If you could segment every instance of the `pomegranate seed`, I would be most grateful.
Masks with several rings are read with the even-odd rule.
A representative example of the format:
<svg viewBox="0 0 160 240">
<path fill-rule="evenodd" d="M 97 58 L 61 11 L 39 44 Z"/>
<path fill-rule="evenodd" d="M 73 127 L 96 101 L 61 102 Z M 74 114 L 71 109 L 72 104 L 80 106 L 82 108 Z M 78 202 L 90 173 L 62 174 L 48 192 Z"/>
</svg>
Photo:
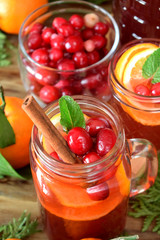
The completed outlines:
<svg viewBox="0 0 160 240">
<path fill-rule="evenodd" d="M 36 22 L 36 24 L 35 22 L 30 30 L 30 33 L 37 32 L 37 33 L 41 33 L 41 32 L 43 28 L 43 24 L 39 22 Z"/>
<path fill-rule="evenodd" d="M 83 155 L 89 151 L 92 147 L 93 141 L 92 143 L 92 139 L 85 129 L 80 127 L 75 127 L 70 130 L 67 137 L 67 141 L 68 145 L 72 152 L 73 152 L 78 155 Z"/>
<path fill-rule="evenodd" d="M 94 36 L 94 32 L 93 29 L 87 28 L 85 28 L 82 32 L 82 38 L 85 40 L 87 40 Z"/>
<path fill-rule="evenodd" d="M 74 31 L 74 29 L 72 25 L 68 23 L 64 23 L 66 24 L 62 24 L 58 29 L 57 27 L 57 31 L 60 35 L 61 33 L 64 37 L 68 37 L 72 35 L 73 35 Z"/>
<path fill-rule="evenodd" d="M 83 17 L 77 14 L 75 14 L 71 16 L 69 20 L 69 21 L 73 26 L 74 28 L 80 30 L 84 25 L 84 21 Z"/>
<path fill-rule="evenodd" d="M 28 45 L 29 49 L 37 49 L 41 47 L 42 43 L 42 38 L 40 33 L 35 32 L 31 34 L 29 34 L 28 41 Z"/>
<path fill-rule="evenodd" d="M 49 57 L 48 52 L 45 48 L 41 48 L 34 50 L 34 51 L 31 56 L 33 60 L 40 64 L 44 65 L 48 65 L 49 61 Z"/>
<path fill-rule="evenodd" d="M 64 48 L 64 37 L 60 35 L 54 34 L 52 34 L 50 42 L 52 48 L 57 48 L 63 50 Z"/>
<path fill-rule="evenodd" d="M 65 45 L 65 49 L 68 51 L 66 52 L 73 53 L 74 53 L 82 50 L 83 48 L 83 41 L 81 37 L 73 35 L 74 36 L 69 36 L 66 40 Z"/>
<path fill-rule="evenodd" d="M 63 51 L 60 49 L 56 48 L 52 48 L 49 52 L 49 56 L 50 60 L 56 62 L 61 59 L 63 58 Z"/>
<path fill-rule="evenodd" d="M 100 160 L 100 156 L 95 152 L 90 152 L 84 156 L 83 161 L 85 164 L 94 162 L 98 160 L 99 158 Z"/>
<path fill-rule="evenodd" d="M 91 74 L 89 75 L 85 78 L 81 80 L 81 83 L 83 87 L 90 89 L 95 89 L 100 83 L 103 79 L 101 74 L 99 73 L 95 73 L 97 74 Z"/>
<path fill-rule="evenodd" d="M 45 27 L 42 32 L 42 35 L 41 35 L 44 42 L 48 44 L 50 44 L 51 36 L 54 32 L 55 33 L 54 29 L 49 27 Z"/>
<path fill-rule="evenodd" d="M 90 40 L 85 41 L 84 43 L 84 47 L 87 52 L 91 52 L 95 49 L 95 45 L 94 41 L 93 41 L 89 39 Z"/>
<path fill-rule="evenodd" d="M 160 96 L 160 82 L 159 82 L 155 84 L 151 87 L 151 95 L 154 96 Z"/>
<path fill-rule="evenodd" d="M 58 88 L 57 88 L 53 86 L 47 85 L 42 88 L 41 89 L 39 95 L 42 100 L 46 103 L 50 103 L 56 100 L 60 97 L 60 94 Z"/>
<path fill-rule="evenodd" d="M 88 66 L 88 59 L 87 55 L 84 51 L 80 51 L 73 54 L 73 59 L 77 68 L 82 68 Z"/>
<path fill-rule="evenodd" d="M 106 199 L 109 195 L 109 188 L 107 183 L 105 182 L 99 184 L 86 189 L 87 193 L 88 193 L 90 198 L 95 201 L 98 201 Z"/>
<path fill-rule="evenodd" d="M 35 77 L 38 83 L 42 85 L 51 85 L 55 84 L 55 81 L 56 83 L 58 77 L 55 71 L 49 71 L 45 69 L 38 69 L 36 73 L 35 72 Z"/>
<path fill-rule="evenodd" d="M 91 65 L 99 61 L 100 59 L 100 55 L 98 51 L 97 50 L 93 50 L 95 51 L 90 52 L 87 54 L 89 63 L 88 65 Z"/>
<path fill-rule="evenodd" d="M 94 29 L 95 33 L 102 34 L 100 35 L 104 35 L 108 32 L 109 28 L 109 25 L 106 24 L 102 22 L 97 22 L 94 27 Z"/>
<path fill-rule="evenodd" d="M 135 89 L 135 93 L 139 94 L 140 95 L 149 96 L 150 94 L 149 88 L 147 86 L 140 84 L 138 85 L 137 85 Z"/>
<path fill-rule="evenodd" d="M 58 17 L 54 18 L 54 19 L 52 23 L 53 28 L 59 29 L 58 28 L 63 24 L 69 23 L 67 21 L 67 20 L 61 17 Z"/>
<path fill-rule="evenodd" d="M 99 17 L 94 13 L 89 13 L 84 16 L 84 20 L 85 26 L 89 28 L 93 28 L 98 21 L 99 23 Z"/>
<path fill-rule="evenodd" d="M 104 47 L 105 46 L 107 42 L 106 38 L 100 35 L 96 35 L 94 36 L 90 39 L 94 42 L 95 46 L 96 49 L 100 49 Z"/>
<path fill-rule="evenodd" d="M 116 136 L 113 130 L 109 128 L 103 128 L 105 129 L 101 129 L 97 135 L 96 144 L 96 152 L 101 156 L 103 156 L 111 150 L 115 144 L 116 140 Z"/>
<path fill-rule="evenodd" d="M 86 123 L 86 131 L 91 135 L 89 136 L 95 137 L 101 129 L 103 129 L 107 127 L 108 128 L 110 128 L 111 127 L 109 121 L 106 119 L 105 119 L 98 117 L 93 117 L 95 118 L 90 118 Z"/>
</svg>

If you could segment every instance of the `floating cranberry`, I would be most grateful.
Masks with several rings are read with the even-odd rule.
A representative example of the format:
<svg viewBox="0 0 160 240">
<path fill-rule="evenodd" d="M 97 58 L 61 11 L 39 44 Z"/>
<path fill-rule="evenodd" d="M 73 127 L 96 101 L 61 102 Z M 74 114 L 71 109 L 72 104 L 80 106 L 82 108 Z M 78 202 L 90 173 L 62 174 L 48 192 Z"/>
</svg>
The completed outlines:
<svg viewBox="0 0 160 240">
<path fill-rule="evenodd" d="M 89 28 L 93 28 L 98 21 L 99 23 L 99 19 L 98 15 L 97 15 L 94 13 L 89 13 L 84 16 L 84 20 L 85 26 Z"/>
<path fill-rule="evenodd" d="M 36 81 L 34 80 L 30 80 L 29 90 L 34 93 L 37 94 L 39 94 L 40 90 L 42 86 Z"/>
<path fill-rule="evenodd" d="M 149 88 L 146 86 L 142 84 L 138 84 L 140 85 L 137 85 L 135 89 L 135 93 L 146 96 L 149 96 L 150 94 Z"/>
<path fill-rule="evenodd" d="M 54 151 L 55 152 L 51 152 L 50 155 L 51 156 L 55 159 L 57 160 L 61 160 L 56 152 Z"/>
<path fill-rule="evenodd" d="M 88 59 L 87 55 L 84 51 L 80 51 L 73 54 L 73 59 L 77 68 L 82 68 L 88 66 Z"/>
<path fill-rule="evenodd" d="M 51 46 L 51 47 L 55 49 L 55 48 L 58 49 L 56 48 L 63 50 L 64 50 L 64 37 L 60 35 L 58 35 L 54 33 L 55 34 L 52 34 L 50 42 Z"/>
<path fill-rule="evenodd" d="M 88 193 L 90 198 L 95 201 L 98 201 L 106 199 L 109 195 L 109 188 L 107 183 L 105 182 L 99 184 L 86 189 L 87 193 Z"/>
<path fill-rule="evenodd" d="M 61 17 L 58 17 L 54 18 L 54 19 L 52 23 L 53 28 L 59 29 L 58 28 L 63 24 L 68 23 L 66 19 Z"/>
<path fill-rule="evenodd" d="M 100 35 L 104 35 L 108 32 L 109 28 L 109 25 L 106 24 L 102 22 L 97 22 L 94 27 L 94 29 L 95 33 L 102 34 Z"/>
<path fill-rule="evenodd" d="M 48 103 L 52 102 L 56 100 L 60 97 L 60 94 L 58 88 L 55 87 L 50 85 L 47 85 L 42 88 L 41 89 L 39 95 L 42 100 L 46 103 Z"/>
<path fill-rule="evenodd" d="M 113 130 L 109 128 L 103 128 L 105 129 L 101 129 L 97 135 L 96 144 L 96 152 L 101 156 L 103 156 L 111 150 L 115 144 L 116 140 L 116 136 Z"/>
<path fill-rule="evenodd" d="M 101 129 L 103 129 L 107 127 L 108 128 L 110 128 L 110 124 L 108 120 L 106 119 L 105 119 L 98 117 L 92 117 L 94 118 L 90 118 L 86 123 L 86 131 L 93 137 L 95 137 Z"/>
<path fill-rule="evenodd" d="M 82 79 L 81 82 L 82 86 L 86 88 L 92 90 L 90 89 L 95 89 L 100 83 L 103 79 L 101 74 L 99 73 L 95 73 L 97 74 L 91 74 L 87 76 L 85 77 L 87 78 Z"/>
<path fill-rule="evenodd" d="M 91 52 L 95 50 L 95 44 L 93 40 L 90 39 L 84 42 L 84 47 L 87 52 Z"/>
<path fill-rule="evenodd" d="M 56 32 L 54 30 L 54 29 L 49 27 L 45 27 L 42 32 L 42 35 L 41 35 L 44 42 L 48 44 L 50 44 L 51 35 Z"/>
<path fill-rule="evenodd" d="M 56 87 L 60 89 L 68 87 L 72 86 L 71 85 L 71 84 L 70 80 L 66 79 L 62 79 L 64 80 L 60 80 L 55 84 L 55 88 Z"/>
<path fill-rule="evenodd" d="M 73 60 L 67 59 L 62 59 L 57 65 L 57 69 L 63 71 L 74 71 L 75 69 L 75 64 Z"/>
<path fill-rule="evenodd" d="M 74 36 L 70 36 L 66 39 L 65 44 L 65 50 L 66 48 L 67 52 L 72 53 L 74 53 L 82 50 L 83 48 L 83 41 L 81 37 L 79 36 L 72 35 Z"/>
<path fill-rule="evenodd" d="M 77 80 L 73 81 L 72 86 L 73 86 L 74 94 L 82 94 L 83 90 L 84 90 L 82 86 L 81 81 L 75 81 Z"/>
<path fill-rule="evenodd" d="M 52 48 L 49 52 L 49 56 L 50 60 L 56 62 L 63 58 L 63 51 L 60 49 L 56 48 Z"/>
<path fill-rule="evenodd" d="M 103 48 L 106 44 L 107 42 L 106 38 L 100 35 L 94 35 L 91 39 L 94 43 L 95 44 L 95 48 L 98 49 L 99 49 Z"/>
<path fill-rule="evenodd" d="M 99 61 L 100 59 L 100 55 L 98 51 L 96 50 L 93 51 L 88 53 L 87 53 L 89 64 L 90 65 L 91 65 Z"/>
<path fill-rule="evenodd" d="M 29 34 L 28 41 L 28 45 L 29 49 L 37 49 L 41 47 L 42 43 L 42 38 L 40 33 L 36 32 L 35 32 L 31 34 Z"/>
<path fill-rule="evenodd" d="M 94 162 L 98 160 L 99 158 L 100 160 L 100 156 L 95 152 L 90 152 L 84 156 L 83 161 L 85 164 Z"/>
<path fill-rule="evenodd" d="M 68 145 L 72 152 L 73 152 L 78 155 L 83 155 L 87 153 L 92 147 L 93 141 L 92 143 L 92 139 L 85 129 L 80 127 L 75 127 L 70 130 L 67 137 L 67 141 Z"/>
<path fill-rule="evenodd" d="M 73 26 L 74 28 L 80 30 L 84 25 L 84 21 L 83 17 L 77 14 L 72 15 L 69 19 L 69 21 Z"/>
<path fill-rule="evenodd" d="M 70 87 L 66 87 L 61 89 L 61 94 L 62 96 L 66 95 L 70 96 L 73 95 L 73 89 Z"/>
<path fill-rule="evenodd" d="M 37 32 L 35 33 L 41 33 L 43 28 L 44 27 L 42 23 L 38 22 L 36 22 L 36 24 L 35 22 L 30 30 L 30 34 L 31 33 L 35 32 L 33 33 Z"/>
<path fill-rule="evenodd" d="M 33 60 L 40 64 L 44 65 L 48 65 L 49 61 L 49 57 L 47 49 L 43 48 L 39 48 L 39 49 L 34 50 L 31 56 Z"/>
<path fill-rule="evenodd" d="M 93 29 L 87 28 L 85 28 L 82 32 L 82 38 L 85 40 L 87 40 L 94 36 L 94 32 Z"/>
<path fill-rule="evenodd" d="M 153 85 L 152 84 L 151 91 L 151 95 L 154 96 L 160 96 L 160 82 L 157 83 Z"/>
<path fill-rule="evenodd" d="M 58 77 L 55 71 L 49 71 L 45 69 L 39 68 L 35 74 L 35 77 L 38 83 L 42 85 L 51 85 L 55 84 L 58 79 Z"/>
<path fill-rule="evenodd" d="M 66 24 L 62 24 L 58 29 L 57 27 L 57 32 L 65 37 L 69 37 L 69 36 L 73 35 L 74 31 L 74 29 L 72 25 L 68 23 L 64 23 Z"/>
</svg>

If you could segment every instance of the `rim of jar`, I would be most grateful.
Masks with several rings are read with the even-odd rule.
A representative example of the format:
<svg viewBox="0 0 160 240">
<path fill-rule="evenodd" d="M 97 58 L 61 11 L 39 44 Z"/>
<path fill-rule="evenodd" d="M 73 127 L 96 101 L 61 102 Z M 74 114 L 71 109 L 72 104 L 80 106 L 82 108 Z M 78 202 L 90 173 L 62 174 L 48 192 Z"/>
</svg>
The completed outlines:
<svg viewBox="0 0 160 240">
<path fill-rule="evenodd" d="M 125 134 L 124 129 L 121 123 L 120 119 L 114 109 L 110 105 L 103 102 L 95 98 L 88 96 L 76 95 L 72 97 L 81 107 L 83 106 L 82 110 L 87 110 L 87 106 L 92 107 L 93 111 L 97 110 L 101 113 L 105 113 L 105 116 L 109 116 L 109 117 L 116 132 L 117 138 L 116 142 L 114 146 L 111 150 L 108 155 L 105 156 L 93 163 L 83 164 L 70 164 L 63 162 L 57 160 L 52 157 L 45 151 L 40 142 L 42 138 L 42 136 L 39 132 L 36 126 L 34 125 L 32 130 L 30 147 L 31 147 L 38 157 L 43 165 L 53 172 L 61 175 L 67 177 L 77 178 L 82 177 L 87 178 L 95 176 L 98 172 L 102 172 L 112 166 L 119 158 L 121 153 L 123 154 L 125 147 Z M 59 113 L 59 107 L 58 100 L 45 108 L 45 111 L 49 118 Z M 100 170 L 96 168 L 100 164 L 104 165 Z"/>
<path fill-rule="evenodd" d="M 112 86 L 113 84 L 114 86 L 118 92 L 127 97 L 128 96 L 134 100 L 135 101 L 137 101 L 145 103 L 160 103 L 160 96 L 145 96 L 137 94 L 126 88 L 119 82 L 115 75 L 114 69 L 115 69 L 117 62 L 120 56 L 128 49 L 132 46 L 136 44 L 143 43 L 152 43 L 158 45 L 160 48 L 160 39 L 152 38 L 141 38 L 143 39 L 139 39 L 131 41 L 126 44 L 115 53 L 109 65 L 109 74 L 108 76 Z M 151 109 L 142 109 L 145 111 L 149 112 L 153 112 L 153 110 L 160 111 L 160 107 L 157 106 L 157 109 L 155 105 L 155 108 L 150 110 Z M 124 104 L 127 105 L 135 109 L 140 109 L 126 103 Z M 112 77 L 114 79 L 114 83 L 112 79 Z M 117 96 L 116 97 L 119 99 Z"/>
<path fill-rule="evenodd" d="M 65 72 L 66 73 L 82 73 L 100 65 L 101 64 L 102 64 L 107 60 L 109 61 L 116 50 L 119 44 L 120 38 L 120 34 L 118 26 L 115 20 L 110 13 L 106 10 L 92 3 L 79 0 L 74 1 L 70 0 L 71 1 L 58 1 L 49 3 L 42 6 L 38 8 L 29 14 L 27 18 L 23 22 L 18 35 L 19 47 L 22 52 L 27 59 L 33 64 L 38 67 L 40 67 L 43 69 L 44 69 L 61 73 Z M 85 6 L 89 6 L 94 11 L 98 11 L 103 14 L 107 16 L 110 20 L 113 26 L 115 34 L 115 38 L 111 48 L 107 55 L 97 62 L 91 65 L 86 67 L 73 70 L 60 70 L 46 66 L 40 64 L 35 61 L 30 57 L 26 51 L 25 47 L 24 47 L 22 39 L 23 39 L 23 32 L 25 28 L 25 26 L 28 20 L 35 14 L 42 9 L 47 7 L 59 5 L 61 6 L 63 3 L 65 4 L 69 3 L 68 4 L 74 3 L 72 4 L 81 4 Z M 34 22 L 36 19 L 37 18 L 34 18 Z"/>
</svg>

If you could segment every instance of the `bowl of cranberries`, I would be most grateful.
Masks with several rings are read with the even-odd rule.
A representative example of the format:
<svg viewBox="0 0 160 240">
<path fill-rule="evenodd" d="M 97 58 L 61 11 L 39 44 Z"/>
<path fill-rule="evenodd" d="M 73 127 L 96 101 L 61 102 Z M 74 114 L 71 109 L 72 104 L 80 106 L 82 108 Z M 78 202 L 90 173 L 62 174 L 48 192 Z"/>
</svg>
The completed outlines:
<svg viewBox="0 0 160 240">
<path fill-rule="evenodd" d="M 104 9 L 86 1 L 55 1 L 39 8 L 28 16 L 23 23 L 19 33 L 19 66 L 22 81 L 27 92 L 34 95 L 41 105 L 46 105 L 58 99 L 64 95 L 86 95 L 95 96 L 101 99 L 108 100 L 110 93 L 107 81 L 108 69 L 108 64 L 119 44 L 119 30 L 117 24 L 110 14 Z"/>
</svg>

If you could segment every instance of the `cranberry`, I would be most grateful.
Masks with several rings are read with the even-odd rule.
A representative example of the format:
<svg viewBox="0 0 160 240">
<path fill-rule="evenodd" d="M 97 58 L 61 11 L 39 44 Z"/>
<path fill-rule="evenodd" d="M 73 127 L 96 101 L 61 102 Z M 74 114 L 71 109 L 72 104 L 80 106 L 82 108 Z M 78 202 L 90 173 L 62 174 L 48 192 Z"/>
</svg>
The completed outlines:
<svg viewBox="0 0 160 240">
<path fill-rule="evenodd" d="M 49 56 L 50 60 L 56 62 L 63 58 L 63 51 L 60 49 L 56 48 L 52 48 L 49 52 Z"/>
<path fill-rule="evenodd" d="M 86 189 L 87 193 L 88 193 L 90 198 L 95 201 L 98 201 L 106 199 L 109 195 L 109 188 L 107 183 L 105 182 L 99 184 Z"/>
<path fill-rule="evenodd" d="M 85 26 L 89 28 L 93 28 L 98 21 L 99 23 L 99 19 L 98 15 L 97 15 L 94 13 L 89 13 L 85 15 L 84 18 Z"/>
<path fill-rule="evenodd" d="M 135 89 L 135 93 L 146 96 L 149 96 L 150 94 L 149 88 L 146 86 L 142 84 L 138 84 L 140 85 L 137 85 Z"/>
<path fill-rule="evenodd" d="M 75 29 L 81 29 L 82 28 L 84 24 L 84 20 L 83 17 L 77 14 L 72 15 L 69 19 L 69 22 L 72 24 Z"/>
<path fill-rule="evenodd" d="M 92 117 L 94 118 L 90 118 L 86 123 L 86 128 L 87 132 L 91 135 L 89 136 L 95 137 L 101 129 L 105 128 L 107 128 L 105 127 L 110 128 L 110 124 L 108 120 L 106 119 L 105 119 L 98 117 Z"/>
<path fill-rule="evenodd" d="M 155 84 L 151 87 L 151 95 L 154 96 L 160 96 L 160 82 L 159 82 Z"/>
<path fill-rule="evenodd" d="M 96 152 L 101 156 L 103 156 L 111 150 L 115 144 L 116 140 L 116 136 L 113 130 L 109 128 L 103 128 L 105 129 L 101 129 L 97 135 L 96 144 Z"/>
<path fill-rule="evenodd" d="M 108 32 L 109 28 L 109 25 L 106 24 L 102 22 L 99 22 L 95 24 L 94 29 L 95 33 L 102 34 L 100 35 L 104 35 Z"/>
<path fill-rule="evenodd" d="M 73 95 L 73 89 L 70 87 L 66 87 L 61 89 L 61 94 L 62 96 L 66 95 L 70 96 Z"/>
<path fill-rule="evenodd" d="M 49 61 L 49 57 L 48 52 L 45 48 L 41 48 L 34 50 L 34 51 L 31 56 L 33 60 L 40 64 L 44 65 L 48 65 Z"/>
<path fill-rule="evenodd" d="M 64 23 L 66 24 L 62 24 L 58 29 L 57 27 L 57 31 L 60 35 L 61 33 L 64 37 L 68 37 L 72 35 L 73 35 L 74 31 L 74 29 L 72 25 L 68 23 Z"/>
<path fill-rule="evenodd" d="M 74 80 L 72 86 L 73 86 L 74 94 L 82 94 L 83 90 L 83 88 L 80 81 L 78 81 Z"/>
<path fill-rule="evenodd" d="M 95 51 L 90 52 L 87 54 L 88 56 L 89 65 L 91 65 L 99 61 L 100 60 L 100 56 L 98 51 L 97 50 L 93 50 Z"/>
<path fill-rule="evenodd" d="M 67 20 L 64 18 L 60 17 L 56 17 L 56 19 L 55 17 L 52 23 L 53 28 L 54 28 L 58 29 L 61 25 L 67 23 Z"/>
<path fill-rule="evenodd" d="M 85 77 L 87 78 L 82 79 L 81 82 L 82 86 L 89 89 L 95 89 L 100 83 L 103 79 L 101 74 L 99 73 L 95 73 L 97 74 L 91 74 L 87 76 Z"/>
<path fill-rule="evenodd" d="M 83 48 L 83 41 L 81 37 L 79 36 L 72 35 L 74 36 L 70 36 L 66 39 L 65 44 L 65 50 L 66 48 L 67 52 L 72 53 L 74 53 L 82 50 Z"/>
<path fill-rule="evenodd" d="M 58 88 L 57 88 L 53 86 L 47 85 L 42 88 L 41 89 L 39 95 L 42 100 L 46 103 L 49 103 L 56 100 L 60 97 L 60 94 Z"/>
<path fill-rule="evenodd" d="M 65 58 L 61 60 L 57 65 L 58 70 L 65 71 L 74 71 L 75 69 L 75 64 L 73 60 L 67 59 L 65 59 Z"/>
<path fill-rule="evenodd" d="M 51 35 L 56 32 L 54 30 L 54 29 L 49 27 L 45 27 L 42 32 L 42 35 L 41 35 L 44 42 L 48 44 L 50 44 Z"/>
<path fill-rule="evenodd" d="M 95 44 L 95 48 L 98 49 L 99 49 L 103 48 L 106 44 L 107 42 L 106 38 L 100 35 L 94 35 L 91 39 L 94 43 Z"/>
<path fill-rule="evenodd" d="M 40 69 L 42 68 L 38 69 L 36 73 L 35 72 L 35 77 L 38 83 L 42 85 L 51 85 L 55 84 L 55 81 L 56 83 L 58 76 L 57 78 L 57 74 L 53 71 L 51 71 L 44 69 Z"/>
<path fill-rule="evenodd" d="M 78 155 L 83 155 L 87 153 L 92 147 L 93 141 L 92 143 L 92 139 L 85 129 L 80 127 L 75 127 L 70 130 L 67 137 L 67 141 L 68 145 L 72 152 L 73 152 Z"/>
<path fill-rule="evenodd" d="M 99 158 L 100 160 L 100 156 L 95 152 L 90 152 L 84 156 L 83 161 L 85 164 L 94 162 L 98 160 Z"/>
<path fill-rule="evenodd" d="M 57 160 L 61 160 L 56 152 L 54 151 L 55 152 L 51 152 L 50 155 L 51 156 L 55 159 Z"/>
<path fill-rule="evenodd" d="M 39 92 L 42 86 L 36 81 L 34 80 L 30 80 L 29 90 L 32 92 L 36 93 L 34 94 L 39 94 Z"/>
<path fill-rule="evenodd" d="M 40 33 L 34 32 L 35 33 L 29 34 L 28 41 L 28 47 L 31 49 L 37 49 L 41 47 L 42 43 L 42 38 Z"/>
<path fill-rule="evenodd" d="M 87 40 L 94 36 L 94 32 L 93 29 L 87 28 L 85 28 L 82 32 L 82 38 L 85 40 Z"/>
<path fill-rule="evenodd" d="M 60 89 L 64 88 L 69 87 L 71 86 L 71 82 L 67 79 L 63 79 L 65 80 L 60 80 L 55 84 L 55 88 L 56 87 Z"/>
<path fill-rule="evenodd" d="M 87 52 L 92 52 L 95 48 L 95 44 L 93 40 L 90 39 L 84 42 L 84 47 Z"/>
<path fill-rule="evenodd" d="M 77 68 L 82 68 L 88 66 L 88 59 L 87 55 L 84 51 L 80 51 L 73 54 L 73 59 Z"/>
<path fill-rule="evenodd" d="M 52 34 L 50 42 L 52 48 L 57 48 L 63 50 L 64 50 L 64 37 L 60 35 L 54 34 Z"/>
<path fill-rule="evenodd" d="M 37 33 L 41 33 L 41 32 L 43 28 L 43 24 L 39 22 L 36 22 L 36 24 L 35 22 L 30 30 L 30 33 L 37 32 Z"/>
</svg>

